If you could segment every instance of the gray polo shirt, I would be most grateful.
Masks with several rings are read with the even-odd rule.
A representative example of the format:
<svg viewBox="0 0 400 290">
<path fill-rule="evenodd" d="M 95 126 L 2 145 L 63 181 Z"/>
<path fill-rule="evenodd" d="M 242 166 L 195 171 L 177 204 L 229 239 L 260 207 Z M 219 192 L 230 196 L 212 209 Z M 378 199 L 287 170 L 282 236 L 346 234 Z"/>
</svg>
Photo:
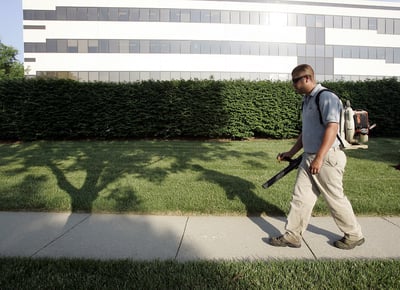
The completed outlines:
<svg viewBox="0 0 400 290">
<path fill-rule="evenodd" d="M 302 124 L 302 140 L 304 152 L 309 153 L 316 153 L 320 148 L 325 130 L 326 125 L 331 122 L 340 123 L 340 118 L 343 107 L 341 100 L 333 93 L 328 91 L 322 92 L 319 97 L 319 104 L 322 116 L 323 124 L 320 123 L 319 113 L 316 104 L 315 97 L 320 90 L 325 89 L 320 83 L 313 90 L 309 96 L 304 96 L 303 99 Z M 340 143 L 337 137 L 331 148 L 337 147 L 341 144 Z"/>
</svg>

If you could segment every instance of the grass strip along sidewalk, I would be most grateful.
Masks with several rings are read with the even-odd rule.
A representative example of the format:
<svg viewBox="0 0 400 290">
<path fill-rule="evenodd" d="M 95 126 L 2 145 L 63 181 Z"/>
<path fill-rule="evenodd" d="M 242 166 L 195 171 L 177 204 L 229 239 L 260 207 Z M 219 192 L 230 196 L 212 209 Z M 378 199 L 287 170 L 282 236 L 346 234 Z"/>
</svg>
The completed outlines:
<svg viewBox="0 0 400 290">
<path fill-rule="evenodd" d="M 279 261 L 259 262 L 231 261 L 202 261 L 181 263 L 174 261 L 167 261 L 137 262 L 125 260 L 121 261 L 109 261 L 30 259 L 0 259 L 0 289 L 7 289 L 151 289 L 296 289 L 399 289 L 400 261 L 383 260 L 363 261 Z"/>
<path fill-rule="evenodd" d="M 261 184 L 287 165 L 275 161 L 277 153 L 289 149 L 294 140 L 254 140 L 241 142 L 195 141 L 104 141 L 8 143 L 0 143 L 0 210 L 103 212 L 198 215 L 283 215 L 287 213 L 295 176 L 291 173 L 267 190 L 261 188 Z M 124 289 L 128 288 L 147 289 L 344 289 L 399 289 L 400 260 L 297 261 L 199 261 L 195 262 L 157 261 L 150 262 L 130 261 L 103 261 L 58 259 L 0 258 L 0 289 Z M 399 157 L 400 139 L 378 139 L 370 140 L 368 150 L 347 150 L 348 162 L 344 179 L 345 190 L 357 215 L 400 215 L 400 205 L 398 201 L 400 182 L 400 172 L 394 168 L 400 163 Z M 315 207 L 314 215 L 328 215 L 328 210 L 321 199 Z"/>
<path fill-rule="evenodd" d="M 116 141 L 110 142 L 92 141 L 70 142 L 43 142 L 0 144 L 0 210 L 21 210 L 67 212 L 172 214 L 215 215 L 283 215 L 287 212 L 295 177 L 294 171 L 266 190 L 261 187 L 264 182 L 286 166 L 286 162 L 277 163 L 276 154 L 292 147 L 294 140 L 256 140 L 252 141 L 214 142 L 188 141 Z M 345 191 L 358 215 L 400 215 L 400 205 L 398 201 L 398 190 L 400 186 L 399 171 L 394 168 L 399 162 L 400 139 L 372 139 L 367 150 L 360 149 L 347 151 L 348 161 L 344 178 Z M 314 211 L 314 215 L 329 215 L 322 198 L 317 204 Z"/>
</svg>

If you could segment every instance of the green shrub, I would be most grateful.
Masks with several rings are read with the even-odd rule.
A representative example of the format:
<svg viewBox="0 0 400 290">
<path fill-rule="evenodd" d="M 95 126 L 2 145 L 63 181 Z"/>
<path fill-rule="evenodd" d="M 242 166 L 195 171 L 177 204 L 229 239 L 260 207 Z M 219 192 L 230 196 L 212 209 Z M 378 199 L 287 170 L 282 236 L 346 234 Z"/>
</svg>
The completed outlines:
<svg viewBox="0 0 400 290">
<path fill-rule="evenodd" d="M 19 139 L 24 140 L 47 139 L 100 138 L 108 139 L 119 138 L 172 138 L 183 137 L 220 138 L 246 138 L 250 137 L 289 138 L 297 136 L 300 127 L 299 112 L 301 96 L 295 94 L 290 83 L 264 81 L 254 82 L 241 80 L 233 81 L 223 81 L 205 80 L 149 81 L 130 83 L 86 83 L 69 80 L 43 79 L 30 79 L 26 80 L 0 80 L 0 139 Z M 354 107 L 369 110 L 371 120 L 377 123 L 376 136 L 400 136 L 398 115 L 400 102 L 399 94 L 400 84 L 395 78 L 386 80 L 359 82 L 336 82 L 323 84 L 339 93 L 343 100 L 349 99 Z"/>
</svg>

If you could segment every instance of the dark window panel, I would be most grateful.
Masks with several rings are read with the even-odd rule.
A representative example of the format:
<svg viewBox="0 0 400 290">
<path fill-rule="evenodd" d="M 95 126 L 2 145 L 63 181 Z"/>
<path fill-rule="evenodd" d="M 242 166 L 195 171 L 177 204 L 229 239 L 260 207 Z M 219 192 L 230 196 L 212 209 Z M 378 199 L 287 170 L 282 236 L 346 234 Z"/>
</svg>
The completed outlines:
<svg viewBox="0 0 400 290">
<path fill-rule="evenodd" d="M 369 18 L 368 21 L 368 29 L 371 30 L 377 30 L 377 19 L 375 18 Z"/>
<path fill-rule="evenodd" d="M 313 27 L 307 27 L 306 30 L 306 43 L 309 44 L 315 44 L 316 42 L 316 29 Z"/>
<path fill-rule="evenodd" d="M 316 28 L 316 36 L 315 40 L 316 44 L 323 45 L 325 44 L 325 29 L 323 28 Z"/>
<path fill-rule="evenodd" d="M 180 9 L 171 9 L 170 12 L 170 21 L 173 22 L 180 22 Z"/>
<path fill-rule="evenodd" d="M 241 48 L 239 43 L 233 41 L 231 42 L 230 43 L 230 50 L 231 54 L 238 55 L 240 55 L 240 52 Z"/>
<path fill-rule="evenodd" d="M 211 11 L 211 23 L 221 23 L 221 12 L 219 11 Z"/>
<path fill-rule="evenodd" d="M 161 53 L 161 45 L 159 40 L 151 40 L 150 43 L 150 53 Z"/>
<path fill-rule="evenodd" d="M 48 39 L 46 42 L 46 51 L 52 53 L 58 52 L 57 51 L 57 40 L 53 39 Z"/>
<path fill-rule="evenodd" d="M 150 9 L 144 8 L 140 8 L 139 20 L 142 21 L 149 21 L 150 19 Z"/>
<path fill-rule="evenodd" d="M 201 22 L 204 23 L 210 23 L 211 21 L 211 11 L 207 10 L 201 10 Z"/>
<path fill-rule="evenodd" d="M 306 16 L 303 14 L 297 14 L 297 26 L 304 27 L 302 26 L 306 26 Z"/>
<path fill-rule="evenodd" d="M 231 14 L 230 19 L 231 17 L 231 24 L 240 24 L 240 13 L 237 11 L 231 11 L 230 14 Z"/>
<path fill-rule="evenodd" d="M 119 40 L 119 53 L 129 53 L 130 48 L 129 47 L 129 40 Z"/>
<path fill-rule="evenodd" d="M 377 20 L 377 32 L 381 34 L 385 34 L 386 32 L 386 26 L 385 19 L 381 18 L 380 18 L 378 19 Z"/>
<path fill-rule="evenodd" d="M 109 13 L 108 8 L 99 8 L 99 16 L 98 16 L 100 21 L 108 21 L 109 19 Z"/>
<path fill-rule="evenodd" d="M 386 34 L 394 34 L 394 20 L 392 19 L 386 19 Z"/>
<path fill-rule="evenodd" d="M 342 28 L 343 26 L 343 17 L 341 16 L 334 16 L 334 26 L 332 27 L 337 28 Z"/>
<path fill-rule="evenodd" d="M 60 53 L 67 53 L 68 51 L 68 49 L 67 40 L 63 39 L 59 39 L 58 41 L 57 39 L 57 51 Z"/>
<path fill-rule="evenodd" d="M 76 40 L 67 40 L 67 52 L 72 53 L 77 53 L 78 51 L 78 41 Z"/>
<path fill-rule="evenodd" d="M 221 23 L 225 24 L 229 24 L 230 22 L 230 12 L 228 11 L 221 11 Z"/>
<path fill-rule="evenodd" d="M 279 45 L 275 43 L 270 43 L 269 45 L 269 49 L 270 55 L 275 56 L 279 56 Z"/>
<path fill-rule="evenodd" d="M 352 52 L 352 58 L 360 58 L 360 51 L 359 47 L 353 46 L 352 48 L 351 46 Z"/>
<path fill-rule="evenodd" d="M 109 41 L 105 39 L 106 40 L 99 40 L 99 52 L 102 53 L 109 53 Z"/>
<path fill-rule="evenodd" d="M 56 15 L 56 11 L 54 10 L 48 10 L 46 11 L 45 12 L 45 19 L 48 20 L 55 20 L 57 19 Z"/>
<path fill-rule="evenodd" d="M 377 48 L 377 58 L 380 59 L 385 59 L 385 48 Z"/>
<path fill-rule="evenodd" d="M 118 21 L 119 19 L 119 12 L 118 8 L 109 8 L 109 12 L 108 19 L 110 21 Z"/>
<path fill-rule="evenodd" d="M 309 27 L 315 27 L 316 25 L 316 19 L 315 15 L 306 15 L 306 26 Z"/>
<path fill-rule="evenodd" d="M 306 55 L 306 46 L 303 44 L 298 44 L 297 47 L 297 56 L 300 57 L 305 57 Z M 271 53 L 270 55 L 272 55 Z"/>
<path fill-rule="evenodd" d="M 211 50 L 210 42 L 208 41 L 204 41 L 204 40 L 200 42 L 201 48 L 201 54 L 210 54 Z"/>
<path fill-rule="evenodd" d="M 98 19 L 98 9 L 96 8 L 88 8 L 88 20 L 91 21 L 97 21 Z"/>
<path fill-rule="evenodd" d="M 334 26 L 334 20 L 333 16 L 327 15 L 329 16 L 325 16 L 325 27 L 328 28 L 333 28 Z"/>
<path fill-rule="evenodd" d="M 24 45 L 24 52 L 26 53 L 31 52 L 35 52 L 35 44 L 33 43 L 25 42 Z"/>
<path fill-rule="evenodd" d="M 351 17 L 347 16 L 343 16 L 343 28 L 346 29 L 350 29 L 352 25 L 351 24 Z"/>
<path fill-rule="evenodd" d="M 67 20 L 76 20 L 77 18 L 77 9 L 73 7 L 67 7 Z"/>
<path fill-rule="evenodd" d="M 240 24 L 250 24 L 250 13 L 247 11 L 241 11 L 240 14 Z"/>
<path fill-rule="evenodd" d="M 309 45 L 308 43 L 306 46 L 306 56 L 309 57 L 315 57 L 315 50 L 316 46 L 311 44 Z"/>
<path fill-rule="evenodd" d="M 57 7 L 56 10 L 56 19 L 59 20 L 66 20 L 67 18 L 67 11 L 66 7 Z"/>
<path fill-rule="evenodd" d="M 325 60 L 324 58 L 316 57 L 315 60 L 315 73 L 320 75 L 324 75 L 325 73 Z"/>
<path fill-rule="evenodd" d="M 366 47 L 360 47 L 360 58 L 363 59 L 367 59 L 369 58 L 368 53 L 368 48 Z"/>
<path fill-rule="evenodd" d="M 187 23 L 191 22 L 191 11 L 186 9 L 182 9 L 184 10 L 181 10 L 181 22 L 187 22 Z"/>
<path fill-rule="evenodd" d="M 109 40 L 109 52 L 112 53 L 119 53 L 120 51 L 119 40 Z"/>
<path fill-rule="evenodd" d="M 333 75 L 334 73 L 334 59 L 332 58 L 324 58 L 325 65 L 324 66 L 325 71 L 324 74 L 327 75 Z"/>
<path fill-rule="evenodd" d="M 201 52 L 201 45 L 200 41 L 190 41 L 191 44 L 190 53 L 195 54 L 200 54 Z"/>
<path fill-rule="evenodd" d="M 368 18 L 364 17 L 361 17 L 360 20 L 360 29 L 363 29 L 367 30 L 368 28 Z"/>
<path fill-rule="evenodd" d="M 351 17 L 351 28 L 354 29 L 360 29 L 360 18 L 358 17 Z"/>
<path fill-rule="evenodd" d="M 23 10 L 23 20 L 34 20 L 34 11 L 32 10 Z"/>
<path fill-rule="evenodd" d="M 393 61 L 394 63 L 399 64 L 400 62 L 400 48 L 394 48 L 393 51 L 393 56 L 394 54 Z"/>
<path fill-rule="evenodd" d="M 129 9 L 127 8 L 119 8 L 118 13 L 118 20 L 121 21 L 128 21 L 129 19 Z"/>
<path fill-rule="evenodd" d="M 138 40 L 129 40 L 129 52 L 132 53 L 140 53 L 140 41 Z"/>
<path fill-rule="evenodd" d="M 89 40 L 88 43 L 88 52 L 91 53 L 97 53 L 99 50 L 99 41 L 97 40 Z"/>
<path fill-rule="evenodd" d="M 181 53 L 181 45 L 180 41 L 176 40 L 172 40 L 170 44 L 170 53 L 173 53 L 177 54 Z"/>
<path fill-rule="evenodd" d="M 394 22 L 394 34 L 399 35 L 400 35 L 400 19 L 395 19 Z"/>
<path fill-rule="evenodd" d="M 393 63 L 394 61 L 394 49 L 392 48 L 386 48 L 385 51 L 385 58 L 387 63 Z"/>
<path fill-rule="evenodd" d="M 148 40 L 140 40 L 140 53 L 150 53 L 150 41 Z"/>
<path fill-rule="evenodd" d="M 316 57 L 324 57 L 325 55 L 325 47 L 322 45 L 316 45 Z"/>
<path fill-rule="evenodd" d="M 163 22 L 169 22 L 170 20 L 169 9 L 160 9 L 160 21 Z"/>
<path fill-rule="evenodd" d="M 82 7 L 78 7 L 77 10 L 77 20 L 82 21 L 88 20 L 88 15 L 87 8 Z"/>
</svg>

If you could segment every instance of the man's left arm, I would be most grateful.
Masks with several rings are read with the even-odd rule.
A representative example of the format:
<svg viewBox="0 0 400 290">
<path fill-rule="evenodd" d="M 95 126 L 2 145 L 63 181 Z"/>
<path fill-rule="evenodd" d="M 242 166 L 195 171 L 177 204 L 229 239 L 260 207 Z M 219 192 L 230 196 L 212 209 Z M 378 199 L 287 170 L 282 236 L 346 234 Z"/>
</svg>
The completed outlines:
<svg viewBox="0 0 400 290">
<path fill-rule="evenodd" d="M 318 174 L 322 166 L 324 158 L 326 154 L 330 149 L 336 138 L 339 124 L 334 122 L 329 122 L 326 126 L 321 146 L 316 154 L 315 159 L 311 162 L 309 170 L 310 170 L 311 174 Z"/>
</svg>

